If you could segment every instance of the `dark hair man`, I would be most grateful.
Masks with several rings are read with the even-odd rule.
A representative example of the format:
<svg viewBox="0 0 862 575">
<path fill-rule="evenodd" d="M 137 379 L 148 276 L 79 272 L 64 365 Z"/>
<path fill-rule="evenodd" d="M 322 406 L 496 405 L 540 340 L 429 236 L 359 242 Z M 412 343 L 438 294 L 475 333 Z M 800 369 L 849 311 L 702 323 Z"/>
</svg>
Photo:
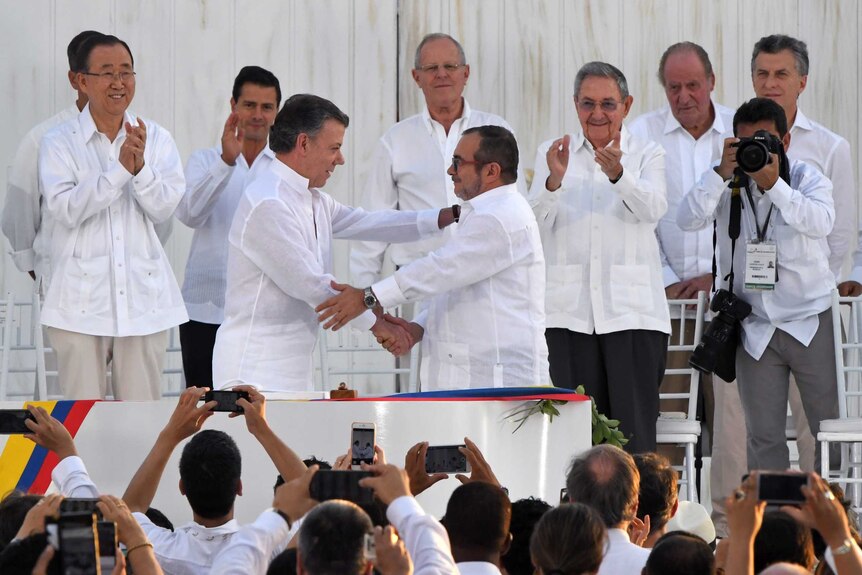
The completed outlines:
<svg viewBox="0 0 862 575">
<path fill-rule="evenodd" d="M 510 532 L 512 536 L 512 542 L 506 554 L 501 558 L 502 566 L 508 575 L 532 575 L 534 571 L 530 553 L 530 539 L 538 521 L 553 507 L 543 500 L 531 497 L 516 501 L 511 504 L 511 513 Z"/>
<path fill-rule="evenodd" d="M 498 486 L 479 481 L 463 484 L 454 490 L 447 504 L 446 513 L 441 521 L 446 528 L 452 548 L 452 554 L 461 573 L 473 573 L 482 568 L 498 572 L 501 565 L 501 556 L 506 553 L 511 543 L 511 536 L 509 529 L 511 518 L 511 504 L 505 492 Z"/>
<path fill-rule="evenodd" d="M 517 144 L 512 133 L 504 128 L 488 125 L 465 130 L 456 148 L 448 171 L 454 183 L 456 195 L 463 201 L 458 233 L 437 250 L 400 268 L 393 275 L 374 284 L 365 290 L 385 308 L 427 299 L 426 309 L 411 322 L 398 318 L 388 319 L 409 331 L 414 341 L 423 341 L 422 389 L 516 386 L 540 384 L 548 380 L 547 349 L 544 339 L 544 261 L 538 227 L 529 205 L 515 185 L 519 160 Z M 351 318 L 361 310 L 363 290 L 347 286 L 340 294 L 318 306 L 322 321 L 331 318 L 326 328 L 340 317 Z"/>
<path fill-rule="evenodd" d="M 748 469 L 786 470 L 790 465 L 785 435 L 789 374 L 795 376 L 812 434 L 816 437 L 821 420 L 836 417 L 838 412 L 830 295 L 836 284 L 829 266 L 829 254 L 823 240 L 832 228 L 835 217 L 830 181 L 814 168 L 800 161 L 790 161 L 785 174 L 789 182 L 779 177 L 784 162 L 779 158 L 792 142 L 783 108 L 770 99 L 756 98 L 741 105 L 734 117 L 734 138 L 726 139 L 720 164 L 705 173 L 696 187 L 684 197 L 676 216 L 682 229 L 701 229 L 717 222 L 719 267 L 723 272 L 731 268 L 731 242 L 727 231 L 731 212 L 731 181 L 737 167 L 737 143 L 763 129 L 772 138 L 777 151 L 761 170 L 746 172 L 738 198 L 741 203 L 741 231 L 733 258 L 734 274 L 733 294 L 753 307 L 751 313 L 742 322 L 741 344 L 736 353 L 736 375 L 747 427 Z"/>
<path fill-rule="evenodd" d="M 230 112 L 223 127 L 220 146 L 194 151 L 185 167 L 186 189 L 176 211 L 176 218 L 194 230 L 182 291 L 190 320 L 179 329 L 186 386 L 212 387 L 212 358 L 217 329 L 224 319 L 224 306 L 227 276 L 228 232 L 245 185 L 260 173 L 267 171 L 275 156 L 267 144 L 270 129 L 275 119 L 281 99 L 279 80 L 269 71 L 257 66 L 244 66 L 236 76 L 230 100 Z"/>
<path fill-rule="evenodd" d="M 174 412 L 149 453 L 133 477 L 123 497 L 152 544 L 158 561 L 166 572 L 196 575 L 209 572 L 214 558 L 241 527 L 234 518 L 235 497 L 242 494 L 241 456 L 233 439 L 223 432 L 214 430 L 199 431 L 206 420 L 213 415 L 215 401 L 197 405 L 205 388 L 188 388 L 180 397 Z M 144 514 L 154 498 L 165 468 L 173 452 L 180 443 L 191 436 L 191 440 L 185 445 L 180 460 L 180 491 L 187 498 L 193 514 L 193 521 L 172 531 L 157 526 Z M 266 422 L 264 397 L 251 387 L 240 387 L 250 393 L 250 401 L 239 399 L 248 430 L 262 445 L 282 476 L 289 481 L 306 471 L 302 460 L 276 436 Z M 285 541 L 273 551 L 278 554 L 287 545 Z"/>
<path fill-rule="evenodd" d="M 84 66 L 77 54 L 81 46 L 86 39 L 102 34 L 95 31 L 82 31 L 69 42 L 66 52 L 69 66 L 67 76 L 72 89 L 77 93 L 74 104 L 34 127 L 24 137 L 19 146 L 7 177 L 8 184 L 5 204 L 0 222 L 4 234 L 10 242 L 12 260 L 19 270 L 29 274 L 37 283 L 37 289 L 43 294 L 49 280 L 48 250 L 52 226 L 49 215 L 41 210 L 42 199 L 37 163 L 41 138 L 52 129 L 78 116 L 87 103 L 87 96 L 78 86 L 78 72 L 84 71 Z"/>
<path fill-rule="evenodd" d="M 634 454 L 634 460 L 640 474 L 639 491 L 639 502 L 636 516 L 643 521 L 649 515 L 650 527 L 650 532 L 646 540 L 642 545 L 646 548 L 652 548 L 658 540 L 666 532 L 668 520 L 675 515 L 679 503 L 678 498 L 678 481 L 677 471 L 671 467 L 670 463 L 665 457 L 655 453 Z"/>
<path fill-rule="evenodd" d="M 276 159 L 244 189 L 228 236 L 231 267 L 227 280 L 225 319 L 217 334 L 213 363 L 214 386 L 221 387 L 238 380 L 271 390 L 311 390 L 313 351 L 318 338 L 318 317 L 314 308 L 335 293 L 331 244 L 333 237 L 374 239 L 384 241 L 413 241 L 453 222 L 451 209 L 416 212 L 368 212 L 342 205 L 320 190 L 344 159 L 341 150 L 349 119 L 333 102 L 311 94 L 296 94 L 285 102 L 270 131 L 269 144 Z M 402 347 L 408 347 L 408 337 L 402 328 L 377 319 L 373 312 L 374 302 L 360 302 L 362 309 L 350 317 L 353 327 L 400 340 Z"/>
<path fill-rule="evenodd" d="M 676 531 L 661 536 L 654 545 L 644 568 L 643 575 L 712 575 L 716 572 L 715 557 L 712 550 L 706 542 L 694 535 L 686 532 Z"/>
<path fill-rule="evenodd" d="M 632 456 L 620 449 L 609 445 L 599 445 L 574 458 L 566 479 L 566 484 L 570 501 L 587 505 L 596 510 L 607 528 L 608 547 L 598 574 L 639 573 L 646 561 L 650 551 L 631 543 L 627 531 L 629 525 L 635 517 L 638 506 L 639 473 Z"/>
<path fill-rule="evenodd" d="M 84 66 L 76 75 L 78 86 L 89 100 L 81 113 L 48 133 L 42 140 L 39 156 L 39 171 L 45 208 L 54 222 L 50 240 L 51 281 L 46 293 L 41 318 L 57 355 L 59 380 L 64 394 L 72 399 L 105 397 L 109 360 L 115 399 L 154 400 L 161 396 L 161 375 L 168 329 L 188 319 L 175 277 L 154 226 L 170 221 L 183 192 L 184 180 L 179 154 L 171 135 L 158 125 L 127 112 L 137 90 L 133 58 L 125 42 L 113 36 L 90 35 L 76 53 Z"/>
<path fill-rule="evenodd" d="M 298 572 L 310 575 L 327 575 L 337 573 L 348 575 L 369 575 L 372 571 L 372 564 L 365 552 L 365 537 L 372 534 L 373 526 L 367 514 L 356 505 L 346 501 L 328 501 L 316 507 L 306 515 L 299 533 L 297 559 Z"/>
</svg>

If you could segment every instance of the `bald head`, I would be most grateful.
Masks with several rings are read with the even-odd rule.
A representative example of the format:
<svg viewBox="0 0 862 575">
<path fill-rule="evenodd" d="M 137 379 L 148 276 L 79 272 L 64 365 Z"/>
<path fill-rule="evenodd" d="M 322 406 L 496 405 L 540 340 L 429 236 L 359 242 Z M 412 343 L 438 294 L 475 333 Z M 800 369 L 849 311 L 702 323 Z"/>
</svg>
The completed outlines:
<svg viewBox="0 0 862 575">
<path fill-rule="evenodd" d="M 799 565 L 790 563 L 776 563 L 759 572 L 762 575 L 810 575 L 810 571 Z"/>
</svg>

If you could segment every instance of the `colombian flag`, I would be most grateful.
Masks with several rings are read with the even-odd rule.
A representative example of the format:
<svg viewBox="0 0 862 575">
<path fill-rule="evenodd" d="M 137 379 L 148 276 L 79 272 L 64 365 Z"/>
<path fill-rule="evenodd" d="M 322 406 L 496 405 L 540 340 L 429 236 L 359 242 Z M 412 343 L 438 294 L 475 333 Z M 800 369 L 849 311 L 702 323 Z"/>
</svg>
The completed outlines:
<svg viewBox="0 0 862 575">
<path fill-rule="evenodd" d="M 10 435 L 0 458 L 0 500 L 13 489 L 28 493 L 44 494 L 51 482 L 51 473 L 59 461 L 56 455 L 21 435 Z M 29 402 L 25 405 L 41 406 L 56 419 L 60 421 L 74 437 L 96 400 L 86 400 L 72 401 L 64 400 L 62 401 L 51 401 Z"/>
</svg>

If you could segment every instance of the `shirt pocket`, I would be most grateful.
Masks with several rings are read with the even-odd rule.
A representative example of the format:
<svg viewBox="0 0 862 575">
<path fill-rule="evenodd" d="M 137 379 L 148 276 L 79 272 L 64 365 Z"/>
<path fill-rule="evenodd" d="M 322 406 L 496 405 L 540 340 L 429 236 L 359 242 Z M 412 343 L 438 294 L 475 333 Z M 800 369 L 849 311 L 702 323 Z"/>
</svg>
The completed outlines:
<svg viewBox="0 0 862 575">
<path fill-rule="evenodd" d="M 571 265 L 547 265 L 546 270 L 546 303 L 548 311 L 553 313 L 576 314 L 579 306 L 581 293 L 583 286 L 584 265 L 575 264 Z"/>
<path fill-rule="evenodd" d="M 160 301 L 166 286 L 161 258 L 151 258 L 131 256 L 129 269 L 130 275 L 130 283 L 127 287 L 130 294 L 130 308 L 142 313 L 154 310 L 163 305 L 170 305 L 167 301 Z"/>
<path fill-rule="evenodd" d="M 641 312 L 648 311 L 652 308 L 653 298 L 650 283 L 650 267 L 645 265 L 612 265 L 610 269 L 610 282 L 611 304 L 613 312 L 620 314 L 630 312 Z"/>
<path fill-rule="evenodd" d="M 85 316 L 97 316 L 112 315 L 113 311 L 112 300 L 112 293 L 113 287 L 109 272 L 109 257 L 107 255 L 88 258 L 82 258 L 72 257 L 67 260 L 61 288 L 59 296 L 59 300 L 61 309 L 70 310 Z"/>
<path fill-rule="evenodd" d="M 436 384 L 436 389 L 453 389 L 470 387 L 470 349 L 467 343 L 455 343 L 439 342 L 436 347 L 436 359 L 439 366 L 438 377 Z"/>
</svg>

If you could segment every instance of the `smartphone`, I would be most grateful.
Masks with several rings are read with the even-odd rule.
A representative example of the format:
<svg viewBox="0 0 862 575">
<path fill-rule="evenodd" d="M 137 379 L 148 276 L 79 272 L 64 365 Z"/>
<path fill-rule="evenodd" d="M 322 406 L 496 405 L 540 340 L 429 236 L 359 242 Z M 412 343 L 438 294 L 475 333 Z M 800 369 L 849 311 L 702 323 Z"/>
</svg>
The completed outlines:
<svg viewBox="0 0 862 575">
<path fill-rule="evenodd" d="M 116 555 L 118 544 L 116 525 L 113 521 L 97 521 L 96 526 L 100 569 L 102 573 L 108 574 L 112 572 L 116 564 Z"/>
<path fill-rule="evenodd" d="M 471 471 L 469 464 L 465 456 L 458 449 L 466 445 L 445 445 L 443 446 L 429 446 L 427 449 L 425 463 L 426 473 L 467 473 Z"/>
<path fill-rule="evenodd" d="M 358 467 L 361 463 L 372 464 L 374 455 L 374 446 L 376 442 L 376 428 L 374 423 L 366 422 L 353 422 L 351 429 L 351 465 Z"/>
<path fill-rule="evenodd" d="M 100 521 L 102 518 L 102 514 L 99 510 L 96 505 L 99 501 L 99 498 L 64 498 L 60 503 L 60 514 L 62 515 L 86 513 L 87 514 L 95 514 Z"/>
<path fill-rule="evenodd" d="M 53 563 L 59 563 L 59 569 L 54 572 L 63 575 L 101 575 L 102 571 L 99 556 L 99 540 L 97 530 L 97 521 L 94 514 L 80 513 L 61 515 L 57 518 L 47 517 L 45 521 L 49 543 L 57 550 Z"/>
<path fill-rule="evenodd" d="M 22 434 L 31 433 L 24 423 L 28 419 L 35 421 L 35 419 L 27 409 L 4 409 L 0 411 L 0 434 Z"/>
<path fill-rule="evenodd" d="M 808 485 L 809 478 L 807 474 L 801 472 L 787 471 L 782 472 L 776 471 L 759 471 L 757 477 L 757 487 L 758 499 L 769 504 L 798 504 L 806 501 L 800 487 Z"/>
<path fill-rule="evenodd" d="M 334 499 L 338 499 L 350 501 L 359 505 L 371 505 L 374 500 L 373 490 L 360 486 L 358 482 L 362 478 L 372 476 L 372 472 L 352 470 L 319 470 L 313 476 L 309 488 L 310 496 L 314 499 L 321 502 Z"/>
<path fill-rule="evenodd" d="M 560 504 L 563 504 L 570 503 L 568 492 L 567 488 L 561 488 L 560 493 Z"/>
<path fill-rule="evenodd" d="M 226 412 L 243 413 L 243 408 L 236 403 L 240 397 L 250 402 L 250 397 L 248 391 L 213 390 L 205 393 L 203 398 L 204 402 L 216 401 L 219 403 L 211 410 L 218 412 Z"/>
</svg>

